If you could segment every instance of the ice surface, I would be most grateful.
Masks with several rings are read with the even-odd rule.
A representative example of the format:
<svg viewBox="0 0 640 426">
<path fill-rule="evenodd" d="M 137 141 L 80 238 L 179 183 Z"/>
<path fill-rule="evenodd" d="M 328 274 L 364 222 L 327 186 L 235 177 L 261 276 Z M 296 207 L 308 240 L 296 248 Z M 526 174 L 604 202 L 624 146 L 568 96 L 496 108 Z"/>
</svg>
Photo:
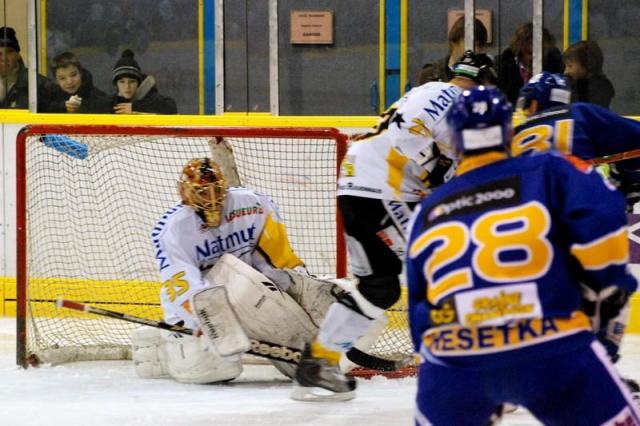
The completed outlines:
<svg viewBox="0 0 640 426">
<path fill-rule="evenodd" d="M 288 397 L 292 384 L 270 366 L 247 366 L 239 379 L 228 385 L 188 385 L 162 379 L 141 379 L 136 376 L 130 361 L 93 361 L 21 370 L 15 364 L 15 319 L 0 317 L 0 425 L 99 426 L 103 425 L 132 426 L 265 425 L 377 426 L 382 425 L 412 425 L 415 379 L 385 379 L 359 380 L 358 397 L 350 402 L 314 403 L 292 401 Z M 619 367 L 624 375 L 640 379 L 640 335 L 631 335 L 626 339 Z M 506 416 L 503 425 L 534 425 L 539 424 L 524 409 Z"/>
</svg>

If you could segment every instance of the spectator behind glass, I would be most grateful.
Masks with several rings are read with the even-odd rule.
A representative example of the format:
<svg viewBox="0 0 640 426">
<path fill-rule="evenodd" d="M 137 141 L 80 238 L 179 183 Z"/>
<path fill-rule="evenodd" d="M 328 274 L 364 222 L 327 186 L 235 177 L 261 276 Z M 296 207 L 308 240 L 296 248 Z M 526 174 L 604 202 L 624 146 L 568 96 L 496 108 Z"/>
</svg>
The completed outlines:
<svg viewBox="0 0 640 426">
<path fill-rule="evenodd" d="M 121 57 L 114 66 L 112 82 L 116 86 L 117 94 L 112 97 L 113 112 L 117 114 L 147 113 L 166 114 L 177 114 L 177 107 L 175 101 L 171 98 L 160 94 L 156 86 L 156 82 L 154 76 L 142 74 L 140 66 L 134 58 L 134 53 L 128 49 L 123 51 Z"/>
<path fill-rule="evenodd" d="M 565 73 L 570 79 L 572 87 L 572 102 L 587 102 L 599 105 L 608 109 L 612 99 L 615 95 L 615 91 L 613 85 L 603 72 L 603 54 L 601 49 L 595 41 L 581 41 L 572 45 L 563 53 L 563 57 L 565 68 Z"/>
<path fill-rule="evenodd" d="M 454 24 L 449 32 L 448 39 L 448 55 L 433 64 L 428 63 L 423 66 L 417 78 L 417 84 L 420 85 L 433 81 L 447 82 L 454 77 L 452 67 L 462 56 L 465 51 L 464 46 L 464 15 L 454 22 Z M 474 33 L 475 53 L 482 53 L 487 43 L 488 34 L 485 25 L 479 20 L 475 18 Z"/>
<path fill-rule="evenodd" d="M 0 108 L 23 109 L 29 109 L 28 80 L 28 73 L 20 53 L 20 46 L 14 29 L 9 27 L 2 27 L 0 30 Z M 37 87 L 38 99 L 37 110 L 41 112 L 49 112 L 51 103 L 53 103 L 57 90 L 54 84 L 44 76 L 38 74 L 37 79 Z"/>
<path fill-rule="evenodd" d="M 53 58 L 52 65 L 52 70 L 57 83 L 61 91 L 60 95 L 55 105 L 54 112 L 83 113 L 110 113 L 111 109 L 109 99 L 107 95 L 99 89 L 94 86 L 91 73 L 82 66 L 76 56 L 70 52 L 64 52 Z"/>
<path fill-rule="evenodd" d="M 527 23 L 518 27 L 511 41 L 510 46 L 499 55 L 496 61 L 498 76 L 498 86 L 505 94 L 508 100 L 514 105 L 516 101 L 520 90 L 523 87 L 524 83 L 529 81 L 532 76 L 532 58 L 533 27 L 532 23 Z M 562 55 L 559 49 L 555 45 L 555 39 L 547 29 L 543 27 L 543 70 L 555 73 L 562 73 L 563 69 Z"/>
</svg>

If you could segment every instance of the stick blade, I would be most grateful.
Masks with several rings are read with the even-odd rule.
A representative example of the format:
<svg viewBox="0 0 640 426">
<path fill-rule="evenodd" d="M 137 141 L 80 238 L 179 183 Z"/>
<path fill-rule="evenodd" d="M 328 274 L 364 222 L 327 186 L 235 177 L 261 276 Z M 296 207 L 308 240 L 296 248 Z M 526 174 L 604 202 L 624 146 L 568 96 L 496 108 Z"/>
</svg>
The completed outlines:
<svg viewBox="0 0 640 426">
<path fill-rule="evenodd" d="M 72 300 L 65 299 L 61 297 L 58 297 L 55 302 L 58 309 L 63 308 L 71 309 L 79 311 L 87 311 L 86 307 L 83 303 L 71 301 Z"/>
</svg>

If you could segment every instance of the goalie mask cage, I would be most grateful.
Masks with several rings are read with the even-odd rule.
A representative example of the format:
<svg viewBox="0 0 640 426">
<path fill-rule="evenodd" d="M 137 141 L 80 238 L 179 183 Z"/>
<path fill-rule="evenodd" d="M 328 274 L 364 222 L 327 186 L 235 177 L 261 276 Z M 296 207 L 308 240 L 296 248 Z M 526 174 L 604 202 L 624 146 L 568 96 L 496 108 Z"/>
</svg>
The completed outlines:
<svg viewBox="0 0 640 426">
<path fill-rule="evenodd" d="M 163 317 L 159 302 L 160 280 L 151 239 L 151 230 L 158 219 L 180 199 L 175 184 L 185 163 L 192 158 L 209 157 L 220 164 L 229 185 L 241 185 L 270 195 L 280 208 L 294 250 L 305 262 L 310 272 L 317 275 L 344 276 L 346 272 L 346 252 L 335 197 L 337 170 L 347 147 L 347 136 L 331 128 L 209 128 L 187 127 L 33 125 L 21 129 L 17 142 L 17 363 L 24 367 L 41 363 L 59 364 L 68 361 L 130 358 L 130 332 L 138 326 L 126 322 L 55 308 L 56 297 L 62 297 L 137 316 L 158 320 Z M 383 336 L 375 346 L 378 353 L 410 350 L 405 313 L 402 309 L 390 332 L 404 334 L 399 338 Z"/>
</svg>

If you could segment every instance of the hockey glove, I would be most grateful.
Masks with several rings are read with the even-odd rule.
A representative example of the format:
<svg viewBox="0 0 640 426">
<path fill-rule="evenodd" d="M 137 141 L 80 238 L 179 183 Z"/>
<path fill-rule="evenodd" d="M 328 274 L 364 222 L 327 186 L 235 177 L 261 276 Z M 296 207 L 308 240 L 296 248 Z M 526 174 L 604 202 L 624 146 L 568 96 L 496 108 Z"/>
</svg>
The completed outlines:
<svg viewBox="0 0 640 426">
<path fill-rule="evenodd" d="M 616 286 L 610 286 L 598 291 L 582 284 L 582 292 L 583 308 L 585 312 L 591 319 L 592 327 L 598 339 L 605 347 L 613 362 L 619 358 L 619 348 L 628 320 L 629 310 L 628 301 L 631 293 Z"/>
</svg>

